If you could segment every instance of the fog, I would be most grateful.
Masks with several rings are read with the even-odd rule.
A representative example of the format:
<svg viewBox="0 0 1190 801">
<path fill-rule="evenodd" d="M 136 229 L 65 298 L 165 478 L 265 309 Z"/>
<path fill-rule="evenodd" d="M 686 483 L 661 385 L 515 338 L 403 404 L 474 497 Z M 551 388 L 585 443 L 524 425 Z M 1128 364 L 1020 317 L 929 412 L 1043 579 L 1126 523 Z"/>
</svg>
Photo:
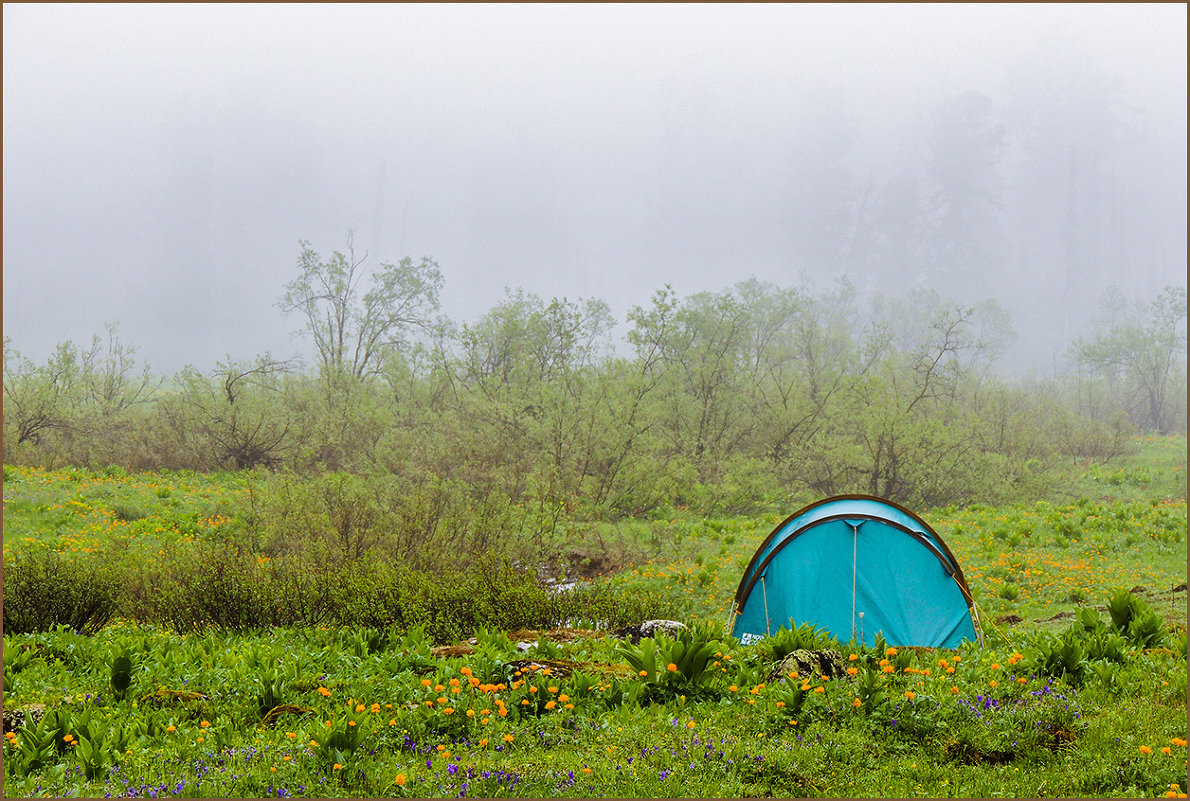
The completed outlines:
<svg viewBox="0 0 1190 801">
<path fill-rule="evenodd" d="M 1186 6 L 1178 5 L 415 6 L 411 5 L 52 6 L 6 4 L 3 9 L 3 330 L 21 353 L 40 361 L 63 339 L 86 343 L 111 320 L 157 373 L 263 353 L 309 353 L 275 305 L 305 239 L 323 255 L 346 246 L 348 229 L 371 263 L 432 256 L 444 273 L 443 313 L 458 321 L 476 319 L 516 286 L 546 297 L 602 297 L 619 319 L 669 282 L 679 294 L 722 290 L 750 276 L 787 286 L 804 281 L 823 289 L 843 275 L 865 293 L 902 294 L 923 286 L 965 303 L 994 297 L 1011 315 L 1018 339 L 1006 358 L 1008 368 L 1051 370 L 1109 285 L 1141 300 L 1186 279 Z"/>
</svg>

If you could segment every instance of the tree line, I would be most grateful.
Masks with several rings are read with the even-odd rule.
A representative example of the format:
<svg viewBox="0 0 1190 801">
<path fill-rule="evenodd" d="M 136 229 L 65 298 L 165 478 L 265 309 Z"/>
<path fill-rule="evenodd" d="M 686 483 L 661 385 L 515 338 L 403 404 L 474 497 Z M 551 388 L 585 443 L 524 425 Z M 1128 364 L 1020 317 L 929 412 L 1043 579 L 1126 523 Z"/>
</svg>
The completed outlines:
<svg viewBox="0 0 1190 801">
<path fill-rule="evenodd" d="M 550 299 L 515 289 L 474 322 L 456 323 L 438 313 L 442 274 L 432 258 L 368 267 L 349 239 L 347 250 L 324 259 L 303 241 L 296 272 L 276 304 L 283 314 L 299 320 L 313 347 L 313 364 L 266 354 L 157 377 L 111 325 L 87 347 L 64 341 L 43 364 L 25 358 L 4 338 L 4 461 L 48 465 L 119 465 L 129 469 L 269 469 L 300 474 L 344 473 L 396 477 L 411 487 L 452 486 L 454 494 L 534 506 L 545 515 L 620 516 L 684 504 L 738 510 L 793 497 L 865 491 L 918 507 L 1004 499 L 1042 491 L 1049 466 L 1062 458 L 1108 460 L 1138 431 L 1185 432 L 1185 288 L 1168 287 L 1146 304 L 1109 291 L 1092 330 L 1069 345 L 1069 370 L 1053 378 L 1009 381 L 995 373 L 996 358 L 1014 336 L 1008 316 L 992 301 L 963 307 L 927 290 L 864 298 L 844 279 L 826 290 L 745 280 L 724 290 L 679 297 L 668 285 L 627 314 L 627 336 L 614 347 L 616 321 L 602 300 Z"/>
</svg>

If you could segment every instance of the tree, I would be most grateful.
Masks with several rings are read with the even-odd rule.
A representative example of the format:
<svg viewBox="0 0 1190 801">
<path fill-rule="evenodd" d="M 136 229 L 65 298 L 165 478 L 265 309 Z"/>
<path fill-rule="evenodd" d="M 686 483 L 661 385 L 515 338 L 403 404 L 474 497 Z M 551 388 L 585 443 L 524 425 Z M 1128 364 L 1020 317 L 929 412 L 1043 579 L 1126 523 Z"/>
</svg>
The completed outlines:
<svg viewBox="0 0 1190 801">
<path fill-rule="evenodd" d="M 1147 306 L 1127 303 L 1114 287 L 1105 292 L 1100 316 L 1090 337 L 1077 339 L 1072 347 L 1074 359 L 1106 383 L 1107 390 L 1138 425 L 1159 432 L 1186 425 L 1184 418 L 1178 421 L 1176 410 L 1184 409 L 1187 296 L 1185 288 L 1168 286 Z"/>
<path fill-rule="evenodd" d="M 163 404 L 163 411 L 176 436 L 192 454 L 195 462 L 207 469 L 225 468 L 248 469 L 258 466 L 276 467 L 293 444 L 294 428 L 285 400 L 282 378 L 294 368 L 294 360 L 276 361 L 267 353 L 248 364 L 229 357 L 207 376 L 188 366 L 179 377 L 181 392 Z"/>
<path fill-rule="evenodd" d="M 306 241 L 300 241 L 299 276 L 285 285 L 285 292 L 277 305 L 286 316 L 298 312 L 305 321 L 305 332 L 312 336 L 324 376 L 331 380 L 344 377 L 360 380 L 380 372 L 386 352 L 403 344 L 412 328 L 429 329 L 431 312 L 438 309 L 443 280 L 438 264 L 428 257 L 416 264 L 407 256 L 397 264 L 381 263 L 378 270 L 370 273 L 370 288 L 364 291 L 366 252 L 357 258 L 353 245 L 354 233 L 349 231 L 346 255 L 336 250 L 325 263 Z"/>
</svg>

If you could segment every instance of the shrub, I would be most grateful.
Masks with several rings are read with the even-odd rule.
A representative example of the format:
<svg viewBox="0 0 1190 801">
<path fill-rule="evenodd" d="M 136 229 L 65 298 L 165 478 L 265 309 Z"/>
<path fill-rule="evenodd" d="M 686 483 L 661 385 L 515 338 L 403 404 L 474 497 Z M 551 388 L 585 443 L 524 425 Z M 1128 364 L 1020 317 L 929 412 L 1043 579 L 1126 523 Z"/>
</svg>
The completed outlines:
<svg viewBox="0 0 1190 801">
<path fill-rule="evenodd" d="M 117 613 L 121 599 L 121 583 L 116 573 L 102 557 L 81 558 L 69 557 L 47 549 L 34 549 L 17 555 L 5 561 L 3 586 L 4 628 L 8 633 L 24 633 L 48 630 L 61 624 L 87 634 L 95 633 Z"/>
</svg>

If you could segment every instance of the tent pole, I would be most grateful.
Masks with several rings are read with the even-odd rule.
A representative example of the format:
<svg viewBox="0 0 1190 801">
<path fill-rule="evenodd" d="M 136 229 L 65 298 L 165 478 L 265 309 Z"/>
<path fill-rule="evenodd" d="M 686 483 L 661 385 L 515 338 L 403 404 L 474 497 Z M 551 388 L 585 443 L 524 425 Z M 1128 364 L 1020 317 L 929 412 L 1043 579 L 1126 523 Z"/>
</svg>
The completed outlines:
<svg viewBox="0 0 1190 801">
<path fill-rule="evenodd" d="M 764 602 L 766 621 L 766 636 L 771 636 L 771 625 L 767 602 L 767 591 L 765 582 L 765 578 L 762 574 L 760 581 L 762 586 L 762 591 Z"/>
<path fill-rule="evenodd" d="M 851 526 L 853 533 L 853 571 L 852 594 L 852 638 L 855 639 L 856 627 L 856 578 L 858 526 Z"/>
</svg>

